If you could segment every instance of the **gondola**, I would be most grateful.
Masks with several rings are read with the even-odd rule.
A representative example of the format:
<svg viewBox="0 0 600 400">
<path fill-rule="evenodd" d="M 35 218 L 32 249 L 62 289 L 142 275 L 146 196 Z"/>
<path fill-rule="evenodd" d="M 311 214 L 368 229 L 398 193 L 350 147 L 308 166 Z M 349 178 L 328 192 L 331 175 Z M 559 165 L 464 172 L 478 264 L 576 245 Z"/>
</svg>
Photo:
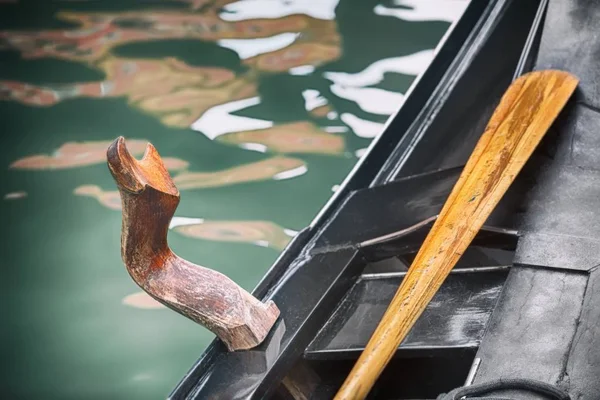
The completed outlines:
<svg viewBox="0 0 600 400">
<path fill-rule="evenodd" d="M 581 80 L 576 93 L 408 335 L 369 394 L 375 399 L 433 399 L 458 387 L 491 383 L 499 384 L 493 394 L 516 399 L 541 399 L 525 390 L 506 391 L 502 384 L 516 378 L 554 386 L 578 400 L 600 400 L 600 239 L 600 106 L 598 62 L 600 3 L 590 0 L 474 0 L 444 39 L 432 64 L 413 86 L 406 101 L 335 194 L 310 225 L 295 237 L 251 294 L 267 308 L 261 310 L 275 322 L 255 343 L 236 343 L 236 329 L 223 333 L 229 341 L 215 339 L 170 395 L 170 399 L 328 399 L 334 396 L 371 336 L 503 94 L 513 79 L 529 71 L 553 68 L 572 73 Z M 154 283 L 154 297 L 168 296 L 181 282 L 168 279 Z M 152 197 L 153 205 L 171 206 L 177 189 L 168 186 L 166 199 Z M 144 218 L 168 219 L 169 215 L 153 212 Z M 168 306 L 184 313 L 183 307 L 171 302 Z M 269 306 L 271 300 L 277 307 L 278 316 Z M 206 311 L 194 319 L 206 321 Z"/>
</svg>

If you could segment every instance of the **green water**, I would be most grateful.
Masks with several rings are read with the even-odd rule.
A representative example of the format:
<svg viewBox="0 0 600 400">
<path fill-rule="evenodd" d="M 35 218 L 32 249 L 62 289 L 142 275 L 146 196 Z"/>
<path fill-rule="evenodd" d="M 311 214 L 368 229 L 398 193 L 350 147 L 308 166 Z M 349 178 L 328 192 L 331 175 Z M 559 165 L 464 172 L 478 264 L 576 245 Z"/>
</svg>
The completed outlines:
<svg viewBox="0 0 600 400">
<path fill-rule="evenodd" d="M 73 194 L 81 185 L 95 185 L 107 192 L 116 188 L 104 162 L 61 169 L 21 169 L 8 167 L 16 161 L 38 153 L 50 156 L 66 142 L 109 141 L 119 136 L 151 141 L 163 157 L 175 157 L 190 163 L 186 170 L 197 172 L 218 171 L 276 157 L 277 151 L 261 153 L 211 139 L 198 131 L 161 122 L 160 111 L 151 112 L 134 104 L 125 96 L 67 99 L 46 107 L 33 106 L 5 95 L 0 104 L 2 127 L 2 147 L 0 154 L 2 196 L 14 193 L 1 201 L 3 298 L 2 349 L 3 369 L 0 380 L 4 398 L 83 399 L 163 399 L 203 351 L 213 337 L 209 331 L 167 309 L 141 309 L 122 303 L 125 297 L 140 291 L 126 272 L 120 258 L 120 212 L 104 206 L 95 198 Z M 350 127 L 338 117 L 346 112 L 375 123 L 384 123 L 389 115 L 366 112 L 355 102 L 335 95 L 323 73 L 329 71 L 357 73 L 378 60 L 433 49 L 450 25 L 447 21 L 410 22 L 373 13 L 374 2 L 346 0 L 337 5 L 335 21 L 330 21 L 339 35 L 339 56 L 318 65 L 310 75 L 292 75 L 285 71 L 273 72 L 255 71 L 243 64 L 235 51 L 198 38 L 155 39 L 115 46 L 108 51 L 111 57 L 160 60 L 173 56 L 190 66 L 214 66 L 254 80 L 261 103 L 241 110 L 235 114 L 282 124 L 306 120 L 323 133 L 326 126 Z M 328 155 L 318 151 L 284 154 L 304 162 L 305 173 L 282 181 L 271 179 L 182 191 L 177 216 L 219 221 L 268 221 L 295 232 L 307 225 L 332 194 L 332 187 L 342 181 L 358 159 L 355 152 L 368 146 L 372 139 L 357 136 L 350 130 L 333 134 L 342 137 L 344 149 Z M 192 262 L 221 271 L 248 290 L 252 289 L 279 254 L 280 248 L 241 242 L 193 238 L 171 231 L 168 241 L 176 253 Z M 167 9 L 189 13 L 201 11 L 189 11 L 185 2 L 44 2 L 34 4 L 27 2 L 0 5 L 0 27 L 5 35 L 11 32 L 74 29 L 78 24 L 58 21 L 56 12 L 73 9 L 81 12 Z M 104 80 L 106 72 L 97 67 L 98 61 L 77 61 L 54 56 L 27 58 L 13 44 L 0 51 L 0 82 L 14 81 L 49 87 Z M 319 91 L 337 117 L 329 118 L 308 113 L 301 91 L 308 88 Z M 416 76 L 410 74 L 388 73 L 371 87 L 404 94 Z"/>
</svg>

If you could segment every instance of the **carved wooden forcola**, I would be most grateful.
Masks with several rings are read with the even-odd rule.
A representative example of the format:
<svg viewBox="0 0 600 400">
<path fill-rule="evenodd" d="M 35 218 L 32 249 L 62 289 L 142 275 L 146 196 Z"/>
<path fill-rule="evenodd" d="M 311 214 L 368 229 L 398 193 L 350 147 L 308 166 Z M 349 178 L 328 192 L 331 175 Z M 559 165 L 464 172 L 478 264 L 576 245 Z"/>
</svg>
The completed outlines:
<svg viewBox="0 0 600 400">
<path fill-rule="evenodd" d="M 570 97 L 578 84 L 577 78 L 565 72 L 549 70 L 526 74 L 512 83 L 502 98 L 431 230 L 423 243 L 401 285 L 360 357 L 336 396 L 336 400 L 362 399 L 366 397 L 376 380 L 423 311 L 500 200 Z"/>
<path fill-rule="evenodd" d="M 138 161 L 126 149 L 124 137 L 119 137 L 109 147 L 107 153 L 108 165 L 120 192 L 122 204 L 122 223 L 121 254 L 126 267 L 134 281 L 151 296 L 166 306 L 206 327 L 218 336 L 231 351 L 255 347 L 263 341 L 279 316 L 279 310 L 272 301 L 262 303 L 226 276 L 216 271 L 196 265 L 179 257 L 172 252 L 167 243 L 168 226 L 180 201 L 179 193 L 155 148 L 149 143 L 142 160 Z"/>
</svg>

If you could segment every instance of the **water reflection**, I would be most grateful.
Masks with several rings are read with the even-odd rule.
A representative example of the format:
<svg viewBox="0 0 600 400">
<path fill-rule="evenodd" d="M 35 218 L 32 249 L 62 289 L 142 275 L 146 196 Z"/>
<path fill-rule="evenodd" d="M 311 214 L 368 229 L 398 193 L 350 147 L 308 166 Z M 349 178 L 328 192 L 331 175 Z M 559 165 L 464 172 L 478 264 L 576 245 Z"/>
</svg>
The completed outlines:
<svg viewBox="0 0 600 400">
<path fill-rule="evenodd" d="M 379 15 L 386 16 L 392 16 L 403 20 L 412 21 L 441 21 L 454 22 L 461 16 L 468 4 L 467 0 L 446 0 L 442 1 L 434 0 L 394 0 L 393 2 L 396 7 L 387 7 L 383 5 L 378 5 L 374 8 L 374 12 Z"/>
<path fill-rule="evenodd" d="M 324 20 L 333 20 L 335 17 L 334 9 L 340 0 L 322 0 L 317 2 L 310 0 L 289 0 L 285 1 L 277 0 L 255 0 L 251 2 L 245 1 L 236 1 L 224 6 L 220 16 L 223 20 L 232 21 L 259 18 L 280 18 L 287 15 L 300 14 L 308 15 L 312 17 Z"/>
<path fill-rule="evenodd" d="M 358 136 L 362 138 L 374 138 L 380 133 L 381 133 L 384 127 L 384 124 L 363 119 L 351 113 L 343 113 L 341 116 L 341 120 L 351 127 L 353 132 Z M 362 157 L 365 149 L 359 149 L 356 153 L 361 155 L 359 156 L 357 155 L 358 158 Z M 358 152 L 364 150 L 359 153 Z"/>
<path fill-rule="evenodd" d="M 220 136 L 217 140 L 223 143 L 235 145 L 247 149 L 261 152 L 296 153 L 335 154 L 342 154 L 344 151 L 344 139 L 342 135 L 329 134 L 324 132 L 310 122 L 296 122 L 294 123 L 282 124 L 270 128 L 257 130 L 236 132 L 230 133 Z"/>
<path fill-rule="evenodd" d="M 229 22 L 221 20 L 214 9 L 206 8 L 200 13 L 155 11 L 110 13 L 87 13 L 61 12 L 56 15 L 57 19 L 78 24 L 81 28 L 62 30 L 28 32 L 0 31 L 0 39 L 19 51 L 24 58 L 36 58 L 49 57 L 82 62 L 101 70 L 107 76 L 103 81 L 54 85 L 36 85 L 13 81 L 0 81 L 0 98 L 38 106 L 51 106 L 64 100 L 84 97 L 93 98 L 127 97 L 130 104 L 155 115 L 167 126 L 188 127 L 213 106 L 256 96 L 257 80 L 260 73 L 280 72 L 308 65 L 314 67 L 337 59 L 340 55 L 340 38 L 333 21 L 315 19 L 306 15 L 291 15 L 275 19 L 260 19 Z M 224 68 L 194 67 L 174 58 L 147 60 L 117 57 L 109 52 L 117 46 L 152 40 L 191 38 L 217 42 L 220 46 L 234 49 L 250 71 L 239 76 Z"/>
<path fill-rule="evenodd" d="M 248 243 L 263 247 L 268 247 L 280 251 L 284 249 L 297 232 L 292 230 L 286 229 L 270 221 L 215 221 L 179 218 L 171 224 L 171 229 L 185 236 L 198 239 L 226 242 L 233 242 Z"/>
<path fill-rule="evenodd" d="M 228 133 L 247 130 L 253 130 L 267 128 L 273 126 L 273 122 L 269 120 L 236 115 L 234 113 L 249 107 L 255 106 L 260 104 L 260 98 L 256 96 L 251 98 L 236 101 L 232 101 L 221 105 L 215 106 L 208 110 L 196 121 L 191 126 L 191 128 L 200 132 L 209 138 L 214 139 L 219 136 Z"/>
<path fill-rule="evenodd" d="M 278 156 L 266 160 L 213 172 L 199 172 L 183 171 L 172 177 L 179 190 L 200 189 L 227 186 L 244 183 L 268 180 L 279 180 L 290 179 L 306 173 L 307 169 L 304 162 L 299 159 Z M 121 210 L 121 205 L 119 192 L 115 190 L 106 191 L 97 185 L 89 184 L 79 186 L 74 190 L 74 194 L 94 198 L 105 207 L 116 210 Z M 165 166 L 172 169 L 187 166 L 188 163 L 182 160 L 171 158 L 165 158 Z"/>
<path fill-rule="evenodd" d="M 425 69 L 434 56 L 436 44 L 450 24 L 446 22 L 414 23 L 409 21 L 440 19 L 442 9 L 456 0 L 433 0 L 372 2 L 327 0 L 173 0 L 161 2 L 121 2 L 113 4 L 86 0 L 45 2 L 32 19 L 32 8 L 17 3 L 0 10 L 3 23 L 0 33 L 0 115 L 7 124 L 5 168 L 1 170 L 5 200 L 0 210 L 11 248 L 6 263 L 20 266 L 7 272 L 20 293 L 9 293 L 9 301 L 30 311 L 9 313 L 7 324 L 39 333 L 35 341 L 21 334 L 14 340 L 19 362 L 2 376 L 22 398 L 163 398 L 213 336 L 170 312 L 145 312 L 161 306 L 133 285 L 120 263 L 119 239 L 121 199 L 105 166 L 105 151 L 113 137 L 125 134 L 130 152 L 140 158 L 149 138 L 156 146 L 163 158 L 182 194 L 181 214 L 173 219 L 171 238 L 178 254 L 226 274 L 250 291 L 292 237 L 308 223 L 381 131 L 389 115 L 398 109 L 415 77 Z M 456 18 L 466 2 L 461 2 L 442 21 Z M 32 374 L 37 385 L 29 385 Z"/>
<path fill-rule="evenodd" d="M 40 154 L 28 156 L 20 159 L 11 164 L 9 168 L 18 169 L 39 170 L 50 169 L 66 169 L 92 165 L 106 162 L 106 150 L 111 141 L 91 141 L 89 142 L 69 142 L 65 143 L 55 150 L 50 155 L 44 154 Z M 127 141 L 127 148 L 134 156 L 139 156 L 143 154 L 148 141 L 131 139 Z"/>
<path fill-rule="evenodd" d="M 231 72 L 223 68 L 193 67 L 173 58 L 158 60 L 141 60 L 110 57 L 97 65 L 106 73 L 106 79 L 99 82 L 93 82 L 37 86 L 16 82 L 0 82 L 0 93 L 4 92 L 4 98 L 35 106 L 50 106 L 69 99 L 84 98 L 98 98 L 127 97 L 129 104 L 154 115 L 166 125 L 177 127 L 187 127 L 200 117 L 204 112 L 213 106 L 232 100 L 256 95 L 256 84 L 244 78 L 238 78 Z"/>
<path fill-rule="evenodd" d="M 182 235 L 196 239 L 224 242 L 248 243 L 263 247 L 272 248 L 279 251 L 283 250 L 297 233 L 296 231 L 284 228 L 270 221 L 225 221 L 205 220 L 201 218 L 174 217 L 169 228 Z M 74 190 L 74 194 L 94 198 L 102 205 L 110 209 L 120 211 L 122 207 L 119 191 L 105 191 L 97 185 L 81 185 Z M 21 193 L 12 193 L 5 196 L 5 199 L 14 199 L 22 197 Z"/>
<path fill-rule="evenodd" d="M 307 169 L 305 162 L 299 159 L 279 156 L 260 161 L 230 168 L 224 170 L 213 172 L 183 172 L 173 177 L 173 181 L 180 190 L 206 188 L 225 186 L 244 183 L 268 180 L 272 179 L 277 180 L 289 179 L 306 173 Z"/>
<path fill-rule="evenodd" d="M 128 295 L 123 298 L 122 302 L 124 305 L 140 309 L 154 310 L 157 309 L 165 309 L 166 307 L 159 302 L 154 299 L 145 292 L 141 291 Z"/>
<path fill-rule="evenodd" d="M 95 199 L 102 205 L 108 208 L 115 210 L 122 210 L 121 200 L 119 192 L 114 190 L 105 191 L 97 185 L 93 185 L 83 185 L 78 187 L 74 190 L 74 194 L 80 196 L 84 196 L 91 197 Z"/>
<path fill-rule="evenodd" d="M 17 160 L 9 166 L 13 169 L 38 170 L 55 169 L 67 169 L 106 163 L 106 150 L 111 141 L 94 141 L 92 142 L 69 142 L 65 143 L 49 155 L 42 154 L 27 156 Z M 144 152 L 148 142 L 140 139 L 128 139 L 127 147 L 133 156 L 141 156 Z M 164 157 L 163 162 L 168 170 L 173 171 L 187 169 L 189 162 L 178 158 L 170 157 Z"/>
<path fill-rule="evenodd" d="M 19 50 L 25 58 L 35 58 L 50 57 L 72 61 L 97 62 L 107 55 L 115 47 L 127 44 L 157 40 L 190 38 L 208 41 L 216 41 L 226 39 L 240 39 L 265 38 L 286 32 L 303 33 L 309 38 L 331 31 L 330 22 L 320 20 L 304 15 L 292 15 L 274 19 L 259 19 L 236 21 L 226 21 L 220 18 L 215 9 L 208 7 L 200 13 L 194 13 L 162 10 L 158 11 L 136 11 L 112 13 L 95 12 L 91 13 L 82 13 L 65 11 L 57 13 L 56 19 L 78 25 L 79 28 L 36 31 L 8 31 L 0 32 L 0 37 L 9 45 Z"/>
<path fill-rule="evenodd" d="M 408 75 L 416 75 L 427 68 L 434 56 L 434 50 L 424 50 L 413 54 L 405 56 L 389 58 L 376 61 L 360 72 L 355 73 L 333 72 L 325 72 L 324 76 L 336 83 L 335 84 L 356 87 L 361 87 L 375 85 L 382 82 L 386 73 L 396 73 Z"/>
<path fill-rule="evenodd" d="M 14 200 L 21 199 L 27 197 L 27 192 L 21 191 L 17 191 L 19 192 L 11 192 L 4 195 L 4 200 Z"/>
<path fill-rule="evenodd" d="M 77 28 L 37 31 L 0 31 L 0 38 L 26 58 L 50 57 L 80 62 L 101 70 L 106 77 L 102 81 L 37 85 L 16 81 L 0 81 L 0 98 L 38 106 L 50 106 L 68 99 L 126 97 L 131 105 L 155 116 L 168 126 L 184 128 L 190 126 L 213 138 L 221 134 L 268 127 L 272 119 L 267 115 L 249 118 L 230 114 L 259 103 L 258 88 L 261 74 L 286 72 L 292 75 L 312 75 L 317 67 L 339 59 L 342 54 L 341 39 L 333 16 L 337 1 L 314 2 L 261 0 L 257 2 L 193 1 L 188 4 L 195 12 L 169 11 L 130 11 L 114 13 L 98 12 L 88 13 L 64 11 L 57 13 L 56 19 L 77 24 Z M 404 100 L 402 93 L 375 86 L 381 83 L 387 73 L 416 75 L 426 67 L 433 57 L 433 49 L 425 49 L 414 54 L 377 60 L 360 72 L 324 71 L 322 76 L 331 81 L 327 96 L 314 89 L 303 90 L 308 116 L 337 120 L 339 112 L 332 107 L 331 96 L 355 103 L 366 115 L 360 116 L 349 112 L 339 121 L 362 138 L 372 138 L 382 129 L 382 121 L 377 117 L 369 119 L 367 115 L 388 116 L 395 112 Z M 236 52 L 248 70 L 240 74 L 223 67 L 194 66 L 176 58 L 150 59 L 129 58 L 116 56 L 113 51 L 117 46 L 151 41 L 183 38 L 211 41 Z M 449 8 L 405 0 L 397 2 L 402 8 L 375 7 L 375 13 L 403 18 L 434 18 L 434 10 Z M 223 118 L 246 123 L 225 132 L 221 126 Z M 462 12 L 462 7 L 452 6 L 454 14 Z"/>
</svg>

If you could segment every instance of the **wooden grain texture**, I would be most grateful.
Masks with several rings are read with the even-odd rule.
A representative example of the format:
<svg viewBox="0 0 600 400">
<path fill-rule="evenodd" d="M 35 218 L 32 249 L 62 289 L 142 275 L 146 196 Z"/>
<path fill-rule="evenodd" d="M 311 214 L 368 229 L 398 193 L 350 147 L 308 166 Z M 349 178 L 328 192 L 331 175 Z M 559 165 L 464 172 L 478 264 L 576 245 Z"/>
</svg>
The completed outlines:
<svg viewBox="0 0 600 400">
<path fill-rule="evenodd" d="M 263 341 L 279 315 L 279 310 L 273 302 L 262 303 L 226 276 L 216 271 L 193 264 L 175 255 L 168 246 L 167 235 L 169 224 L 179 203 L 180 195 L 155 148 L 149 143 L 142 160 L 138 161 L 127 150 L 124 139 L 120 137 L 108 147 L 108 165 L 120 192 L 122 204 L 122 223 L 121 252 L 124 263 L 133 280 L 152 297 L 166 306 L 208 328 L 224 342 L 230 351 L 255 347 Z"/>
<path fill-rule="evenodd" d="M 336 396 L 336 400 L 361 399 L 366 397 L 376 380 L 412 327 L 499 201 L 575 90 L 579 80 L 566 72 L 547 70 L 526 74 L 512 83 L 502 98 L 437 219 L 414 260 L 406 276 L 362 354 Z"/>
</svg>

